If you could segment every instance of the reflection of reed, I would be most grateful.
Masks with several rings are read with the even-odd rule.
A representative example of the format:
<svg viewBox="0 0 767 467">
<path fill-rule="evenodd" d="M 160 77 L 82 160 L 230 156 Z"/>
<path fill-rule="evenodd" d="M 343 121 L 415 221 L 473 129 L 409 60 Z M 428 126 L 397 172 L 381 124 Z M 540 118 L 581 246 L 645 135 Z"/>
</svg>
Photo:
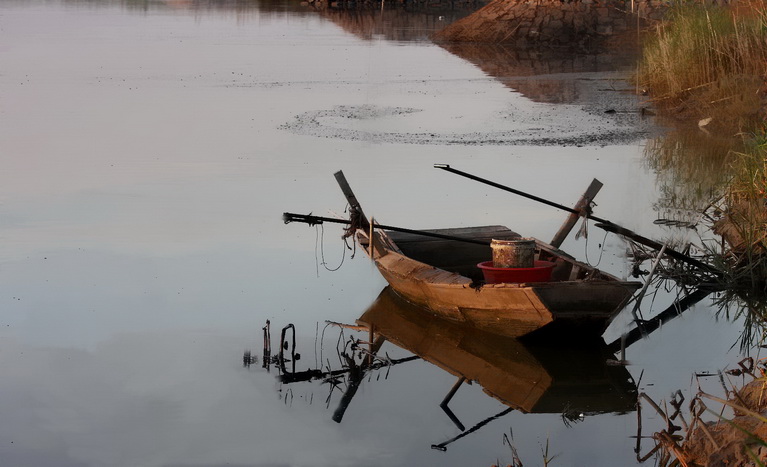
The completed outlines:
<svg viewBox="0 0 767 467">
<path fill-rule="evenodd" d="M 723 279 L 726 290 L 719 302 L 721 312 L 729 318 L 743 318 L 745 327 L 740 346 L 744 347 L 754 342 L 764 343 L 767 333 L 767 205 L 765 194 L 765 148 L 756 147 L 733 155 L 733 179 L 729 185 L 720 210 L 723 214 L 714 225 L 714 231 L 723 237 L 723 252 L 715 258 L 725 272 Z"/>
<path fill-rule="evenodd" d="M 743 331 L 740 337 L 740 349 L 746 353 L 756 345 L 762 345 L 767 339 L 767 292 L 764 288 L 765 278 L 765 271 L 752 274 L 746 282 L 749 286 L 726 289 L 716 300 L 715 304 L 718 308 L 718 315 L 730 320 L 743 320 Z M 761 282 L 761 286 L 754 286 L 753 281 Z M 765 267 L 761 263 L 760 268 Z"/>
<path fill-rule="evenodd" d="M 755 344 L 764 342 L 767 319 L 767 234 L 764 227 L 767 220 L 764 193 L 759 191 L 764 184 L 759 169 L 764 162 L 750 165 L 742 160 L 746 156 L 737 152 L 744 147 L 742 138 L 712 135 L 694 126 L 686 128 L 675 128 L 665 135 L 649 141 L 645 153 L 648 165 L 656 172 L 662 196 L 655 206 L 659 213 L 658 224 L 683 226 L 688 225 L 710 230 L 721 237 L 722 241 L 700 243 L 706 261 L 722 273 L 714 280 L 714 287 L 721 292 L 715 300 L 719 315 L 731 320 L 743 320 L 743 330 L 740 345 L 745 350 Z M 755 186 L 743 186 L 743 180 L 751 181 Z M 685 275 L 675 280 L 689 281 L 689 276 Z"/>
<path fill-rule="evenodd" d="M 645 156 L 648 166 L 655 171 L 662 195 L 656 206 L 661 212 L 661 218 L 695 223 L 696 219 L 712 200 L 719 198 L 726 182 L 730 176 L 728 170 L 731 150 L 737 142 L 732 138 L 706 134 L 697 127 L 676 128 L 661 136 L 649 140 L 645 149 Z M 680 215 L 696 217 L 679 218 Z"/>
</svg>

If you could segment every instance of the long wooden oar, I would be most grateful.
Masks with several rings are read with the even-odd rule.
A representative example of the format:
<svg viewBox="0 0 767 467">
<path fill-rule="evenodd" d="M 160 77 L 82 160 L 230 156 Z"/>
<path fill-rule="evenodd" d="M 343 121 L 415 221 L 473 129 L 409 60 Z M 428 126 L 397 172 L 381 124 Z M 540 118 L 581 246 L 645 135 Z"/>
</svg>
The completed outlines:
<svg viewBox="0 0 767 467">
<path fill-rule="evenodd" d="M 660 243 L 640 235 L 628 229 L 615 224 L 610 221 L 593 215 L 588 213 L 583 214 L 575 209 L 508 187 L 491 181 L 453 168 L 446 164 L 435 164 L 434 167 L 440 169 L 504 190 L 565 211 L 581 215 L 598 222 L 596 226 L 603 229 L 629 238 L 638 243 L 656 250 L 659 250 L 664 246 Z M 666 247 L 665 254 L 673 258 L 684 262 L 690 265 L 712 273 L 719 274 L 722 272 L 715 268 L 680 252 Z"/>
<path fill-rule="evenodd" d="M 482 245 L 490 245 L 490 241 L 485 241 L 462 237 L 448 235 L 425 231 L 416 230 L 374 223 L 373 228 L 406 233 L 442 239 L 451 240 Z M 309 215 L 298 214 L 286 212 L 283 215 L 283 219 L 286 224 L 292 222 L 300 222 L 312 225 L 318 225 L 327 222 L 340 224 L 351 225 L 351 221 L 344 219 L 340 219 Z"/>
<path fill-rule="evenodd" d="M 491 181 L 462 171 L 453 168 L 447 164 L 434 164 L 434 168 L 440 169 L 477 181 L 518 195 L 556 208 L 564 210 L 571 213 L 581 215 L 581 212 L 572 208 L 547 200 L 543 198 L 508 187 Z M 599 222 L 608 223 L 610 222 L 592 215 L 587 216 Z"/>
</svg>

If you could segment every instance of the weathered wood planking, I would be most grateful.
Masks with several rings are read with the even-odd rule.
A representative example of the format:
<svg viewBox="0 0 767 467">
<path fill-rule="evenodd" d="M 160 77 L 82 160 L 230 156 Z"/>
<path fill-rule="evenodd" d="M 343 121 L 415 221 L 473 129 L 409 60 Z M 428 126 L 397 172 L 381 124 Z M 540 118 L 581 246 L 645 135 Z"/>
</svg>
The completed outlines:
<svg viewBox="0 0 767 467">
<path fill-rule="evenodd" d="M 499 225 L 474 227 L 426 230 L 426 232 L 437 233 L 483 241 L 487 241 L 487 246 L 454 241 L 397 232 L 387 232 L 387 234 L 403 254 L 418 261 L 477 280 L 482 279 L 481 271 L 476 267 L 477 263 L 492 259 L 492 251 L 489 245 L 492 239 L 511 240 L 509 239 L 521 238 L 519 234 Z"/>
<path fill-rule="evenodd" d="M 612 318 L 625 304 L 640 284 L 636 282 L 624 282 L 576 260 L 550 245 L 536 240 L 536 247 L 542 258 L 557 262 L 552 281 L 545 283 L 519 283 L 479 284 L 477 263 L 491 257 L 490 248 L 472 244 L 391 232 L 388 236 L 390 242 L 386 247 L 386 253 L 375 258 L 378 269 L 394 290 L 409 301 L 425 307 L 448 319 L 497 334 L 518 337 L 555 325 L 566 332 L 571 325 L 573 331 L 600 335 Z M 519 235 L 502 226 L 487 226 L 475 228 L 453 229 L 439 229 L 432 232 L 466 236 L 477 235 L 486 238 L 514 238 Z"/>
</svg>

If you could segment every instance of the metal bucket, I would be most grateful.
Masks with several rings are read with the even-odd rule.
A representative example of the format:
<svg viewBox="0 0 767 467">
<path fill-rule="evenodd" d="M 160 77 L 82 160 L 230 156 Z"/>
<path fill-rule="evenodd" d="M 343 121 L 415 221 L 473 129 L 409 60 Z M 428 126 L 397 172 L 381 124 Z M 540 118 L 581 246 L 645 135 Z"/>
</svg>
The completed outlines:
<svg viewBox="0 0 767 467">
<path fill-rule="evenodd" d="M 492 239 L 491 243 L 493 263 L 493 267 L 498 268 L 534 268 L 535 246 L 535 239 L 529 238 L 520 238 L 512 240 L 500 240 Z"/>
</svg>

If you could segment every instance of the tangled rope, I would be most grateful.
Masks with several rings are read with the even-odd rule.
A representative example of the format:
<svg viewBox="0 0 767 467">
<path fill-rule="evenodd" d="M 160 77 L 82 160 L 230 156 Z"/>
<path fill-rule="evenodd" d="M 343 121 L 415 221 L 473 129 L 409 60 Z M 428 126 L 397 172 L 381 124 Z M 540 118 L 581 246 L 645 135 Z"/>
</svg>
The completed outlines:
<svg viewBox="0 0 767 467">
<path fill-rule="evenodd" d="M 345 240 L 350 237 L 353 237 L 356 231 L 362 227 L 362 215 L 360 211 L 357 207 L 351 206 L 349 208 L 350 217 L 349 220 L 350 222 L 346 228 L 344 228 L 344 233 L 341 238 Z"/>
</svg>

